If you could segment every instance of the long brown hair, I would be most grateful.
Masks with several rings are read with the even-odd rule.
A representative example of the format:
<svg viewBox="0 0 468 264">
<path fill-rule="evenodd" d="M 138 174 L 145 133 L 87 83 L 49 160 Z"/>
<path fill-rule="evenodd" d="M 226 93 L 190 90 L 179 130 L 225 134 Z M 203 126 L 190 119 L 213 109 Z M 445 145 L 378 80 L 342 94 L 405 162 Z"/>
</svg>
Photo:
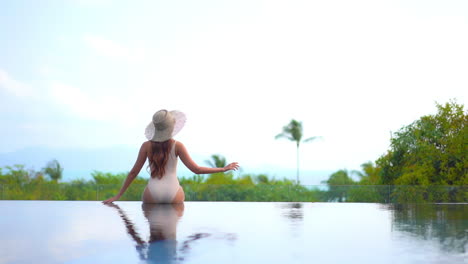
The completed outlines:
<svg viewBox="0 0 468 264">
<path fill-rule="evenodd" d="M 151 141 L 151 149 L 149 157 L 149 166 L 151 173 L 151 177 L 157 177 L 161 179 L 165 173 L 165 166 L 169 158 L 171 148 L 172 144 L 172 140 L 168 140 L 163 142 L 157 142 Z"/>
</svg>

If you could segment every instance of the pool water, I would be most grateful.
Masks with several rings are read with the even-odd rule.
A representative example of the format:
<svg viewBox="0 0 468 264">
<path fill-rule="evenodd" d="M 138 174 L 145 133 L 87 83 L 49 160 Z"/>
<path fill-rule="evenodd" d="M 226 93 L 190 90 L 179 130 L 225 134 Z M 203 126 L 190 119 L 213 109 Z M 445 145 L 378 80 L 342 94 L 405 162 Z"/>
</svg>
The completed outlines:
<svg viewBox="0 0 468 264">
<path fill-rule="evenodd" d="M 0 201 L 0 263 L 309 263 L 467 263 L 468 225 L 468 204 L 423 204 L 401 205 L 358 203 L 275 203 L 231 202 L 187 202 L 182 205 L 144 205 L 140 202 L 117 202 L 111 207 L 98 202 L 60 201 Z"/>
</svg>

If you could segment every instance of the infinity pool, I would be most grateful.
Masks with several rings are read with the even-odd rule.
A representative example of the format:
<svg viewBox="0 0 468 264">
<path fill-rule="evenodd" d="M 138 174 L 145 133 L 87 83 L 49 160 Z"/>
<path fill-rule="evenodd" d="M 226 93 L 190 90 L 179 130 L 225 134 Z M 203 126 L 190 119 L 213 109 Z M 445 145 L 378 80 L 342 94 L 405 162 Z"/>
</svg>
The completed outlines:
<svg viewBox="0 0 468 264">
<path fill-rule="evenodd" d="M 187 202 L 180 206 L 164 205 L 142 206 L 141 202 L 118 202 L 113 206 L 105 206 L 98 202 L 42 201 L 0 201 L 0 263 L 373 263 L 451 263 L 467 263 L 468 225 L 468 204 L 424 204 L 399 206 L 378 204 L 329 203 L 265 203 L 223 202 Z"/>
</svg>

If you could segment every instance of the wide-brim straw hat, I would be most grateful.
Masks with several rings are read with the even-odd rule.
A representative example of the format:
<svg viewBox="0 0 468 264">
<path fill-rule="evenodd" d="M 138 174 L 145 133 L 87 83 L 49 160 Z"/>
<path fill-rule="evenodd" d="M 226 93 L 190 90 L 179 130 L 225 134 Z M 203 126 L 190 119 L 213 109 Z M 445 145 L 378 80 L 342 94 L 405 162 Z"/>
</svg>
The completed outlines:
<svg viewBox="0 0 468 264">
<path fill-rule="evenodd" d="M 158 142 L 162 142 L 166 141 L 170 139 L 178 133 L 184 126 L 186 121 L 186 117 L 184 113 L 176 110 L 171 111 L 163 110 L 158 110 L 153 116 L 152 121 L 147 126 L 145 130 L 145 135 L 147 139 L 153 141 Z"/>
</svg>

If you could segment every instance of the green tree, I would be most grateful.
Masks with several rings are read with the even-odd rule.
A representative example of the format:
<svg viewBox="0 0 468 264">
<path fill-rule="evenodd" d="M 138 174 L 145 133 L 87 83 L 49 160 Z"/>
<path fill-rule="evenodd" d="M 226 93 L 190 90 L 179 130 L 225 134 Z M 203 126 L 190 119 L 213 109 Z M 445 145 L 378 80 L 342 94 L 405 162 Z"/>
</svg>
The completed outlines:
<svg viewBox="0 0 468 264">
<path fill-rule="evenodd" d="M 347 200 L 348 192 L 350 190 L 350 186 L 354 185 L 355 183 L 353 180 L 349 171 L 345 169 L 343 169 L 331 174 L 328 180 L 323 182 L 327 184 L 329 189 L 327 193 L 327 197 L 329 201 L 335 201 L 342 202 Z"/>
<path fill-rule="evenodd" d="M 205 177 L 201 175 L 195 174 L 190 177 L 181 177 L 179 181 L 182 186 L 186 185 L 195 184 L 200 184 L 204 183 Z"/>
<path fill-rule="evenodd" d="M 91 175 L 93 179 L 96 184 L 113 184 L 118 185 L 122 184 L 125 180 L 127 176 L 127 173 L 115 173 L 96 171 L 92 171 Z"/>
<path fill-rule="evenodd" d="M 270 180 L 267 175 L 263 174 L 259 174 L 261 175 L 258 175 L 254 178 L 258 185 L 259 184 L 270 184 Z"/>
<path fill-rule="evenodd" d="M 222 167 L 220 168 L 227 166 L 226 159 L 224 156 L 216 154 L 215 154 L 211 156 L 211 160 L 206 160 L 205 162 L 211 167 L 215 168 Z"/>
<path fill-rule="evenodd" d="M 296 181 L 298 185 L 299 183 L 299 151 L 300 143 L 304 143 L 312 141 L 318 138 L 317 136 L 306 138 L 308 139 L 302 140 L 303 135 L 303 131 L 302 122 L 292 119 L 289 124 L 283 127 L 283 130 L 280 134 L 276 135 L 275 139 L 285 138 L 296 143 L 297 153 L 296 157 L 297 159 L 297 177 Z"/>
<path fill-rule="evenodd" d="M 373 162 L 370 161 L 365 163 L 361 164 L 362 171 L 354 171 L 354 173 L 360 177 L 359 185 L 376 185 L 380 183 L 380 168 L 376 166 Z"/>
<path fill-rule="evenodd" d="M 217 172 L 219 173 L 215 173 L 209 174 L 205 182 L 207 185 L 213 184 L 232 185 L 236 183 L 235 179 L 233 178 L 233 174 L 231 173 L 227 173 Z"/>
<path fill-rule="evenodd" d="M 437 108 L 437 114 L 424 116 L 409 125 L 402 128 L 392 136 L 390 148 L 388 152 L 377 160 L 377 166 L 381 168 L 380 174 L 382 183 L 389 185 L 420 185 L 424 186 L 433 185 L 468 185 L 468 163 L 467 159 L 468 131 L 467 125 L 468 121 L 468 116 L 464 109 L 463 105 L 459 105 L 454 101 L 450 101 L 444 105 L 436 104 Z"/>
<path fill-rule="evenodd" d="M 323 182 L 329 185 L 329 186 L 350 185 L 356 184 L 355 183 L 351 177 L 351 173 L 347 170 L 345 169 L 341 169 L 331 175 L 330 176 L 328 180 L 327 180 Z"/>
<path fill-rule="evenodd" d="M 54 160 L 51 161 L 47 163 L 46 167 L 43 169 L 44 173 L 44 174 L 48 175 L 51 179 L 52 180 L 57 182 L 58 181 L 62 178 L 63 170 L 63 169 L 58 161 L 54 159 Z"/>
<path fill-rule="evenodd" d="M 26 169 L 24 165 L 22 165 L 16 164 L 18 165 L 10 166 L 5 166 L 6 171 L 7 170 L 6 174 L 2 174 L 0 178 L 0 183 L 3 184 L 15 184 L 20 185 L 28 183 L 31 181 L 31 173 L 27 170 Z"/>
</svg>

